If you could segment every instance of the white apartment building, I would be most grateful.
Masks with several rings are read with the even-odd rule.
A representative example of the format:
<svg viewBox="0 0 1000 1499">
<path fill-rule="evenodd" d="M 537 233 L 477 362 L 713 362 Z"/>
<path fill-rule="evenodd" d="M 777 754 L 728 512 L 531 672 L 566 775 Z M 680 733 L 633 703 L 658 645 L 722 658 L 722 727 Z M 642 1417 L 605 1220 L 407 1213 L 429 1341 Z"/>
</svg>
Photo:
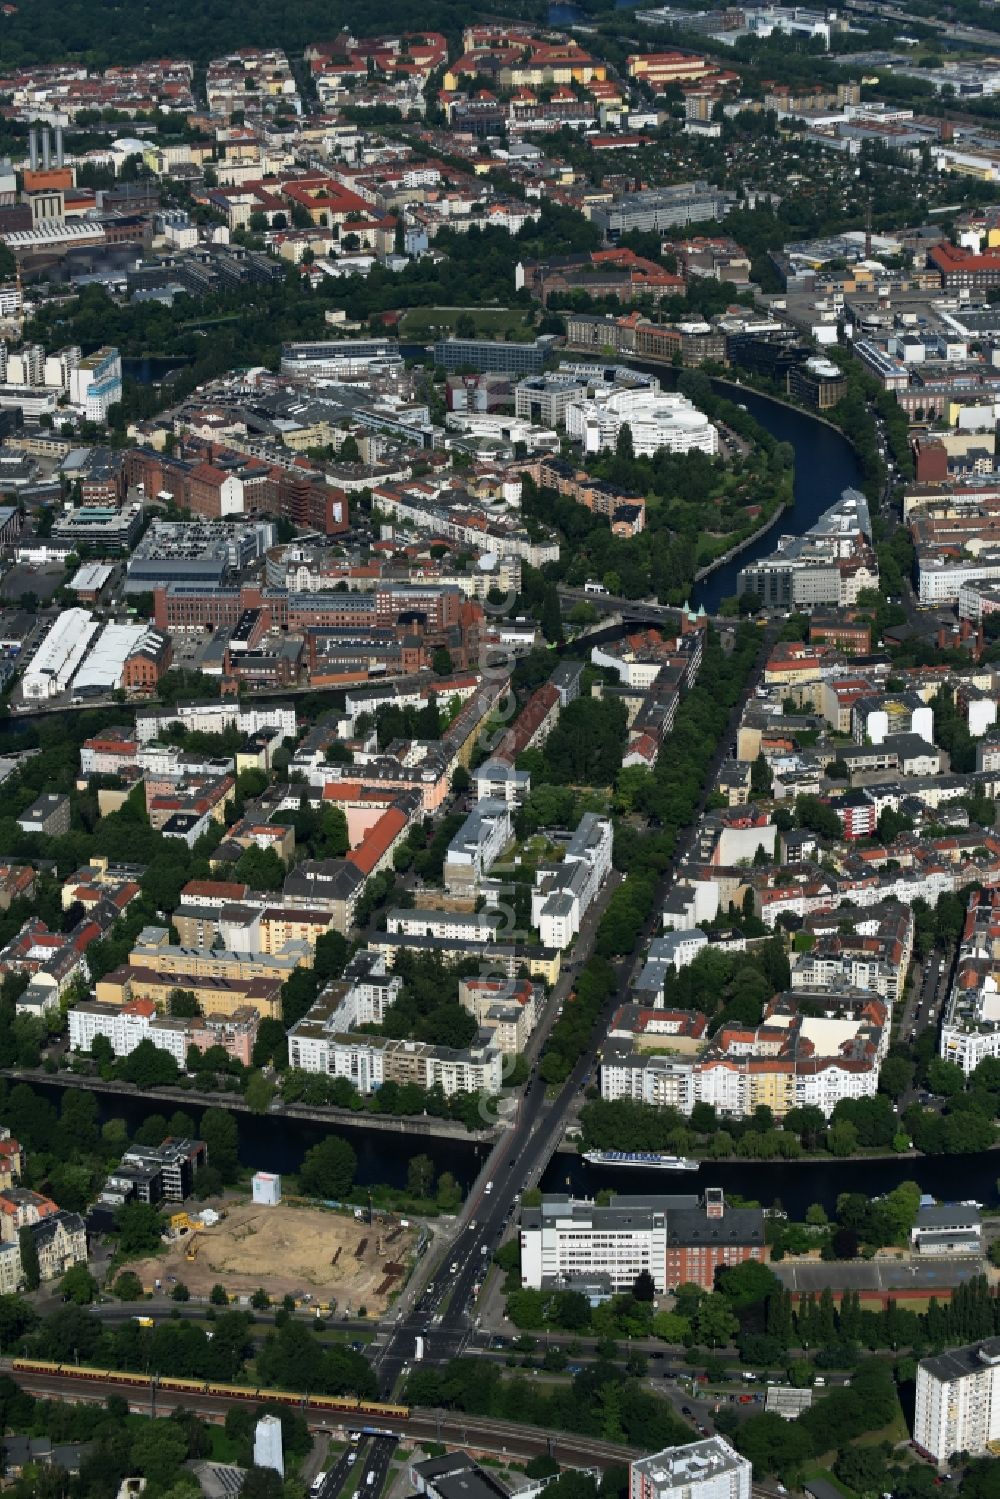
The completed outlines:
<svg viewBox="0 0 1000 1499">
<path fill-rule="evenodd" d="M 68 1011 L 70 1050 L 90 1051 L 97 1035 L 106 1036 L 117 1058 L 128 1056 L 145 1040 L 172 1056 L 180 1069 L 185 1069 L 188 1050 L 192 1043 L 192 1023 L 189 1019 L 156 1014 L 152 1002 L 139 1000 L 123 1008 L 94 1001 L 85 1001 Z"/>
<path fill-rule="evenodd" d="M 82 409 L 87 420 L 104 423 L 111 407 L 121 401 L 123 391 L 122 368 L 119 352 L 116 348 L 104 347 L 82 359 L 69 373 L 69 393 L 71 401 Z"/>
<path fill-rule="evenodd" d="M 178 703 L 174 709 L 162 714 L 155 709 L 139 710 L 136 715 L 136 737 L 144 744 L 156 739 L 170 723 L 180 721 L 190 731 L 220 734 L 230 727 L 236 727 L 241 734 L 251 737 L 269 729 L 279 731 L 285 738 L 295 738 L 297 734 L 297 720 L 294 706 L 287 704 L 263 704 L 257 707 L 247 707 L 228 701 Z"/>
<path fill-rule="evenodd" d="M 546 1198 L 540 1207 L 522 1210 L 520 1235 L 522 1286 L 534 1288 L 602 1273 L 608 1275 L 615 1291 L 629 1290 L 643 1269 L 652 1276 L 658 1294 L 666 1292 L 667 1216 L 664 1209 L 635 1203 L 636 1199 L 626 1199 L 628 1206 L 600 1207 L 591 1202 L 557 1195 Z"/>
<path fill-rule="evenodd" d="M 502 760 L 490 759 L 477 768 L 473 773 L 478 801 L 498 799 L 515 806 L 525 800 L 530 790 L 530 774 L 525 771 L 518 771 Z"/>
<path fill-rule="evenodd" d="M 104 1036 L 110 1043 L 116 1057 L 127 1056 L 149 1037 L 151 1022 L 156 1012 L 151 1002 L 139 1002 L 121 1007 L 93 1001 L 84 1001 L 70 1009 L 68 1013 L 70 1050 L 89 1053 L 97 1036 Z"/>
<path fill-rule="evenodd" d="M 721 1436 L 714 1435 L 703 1440 L 667 1449 L 644 1458 L 634 1460 L 630 1465 L 630 1499 L 751 1499 L 752 1465 Z"/>
<path fill-rule="evenodd" d="M 953 1453 L 962 1451 L 974 1456 L 985 1453 L 990 1443 L 1000 1438 L 1000 1338 L 994 1338 L 921 1360 L 917 1371 L 914 1428 L 914 1443 L 941 1465 L 948 1463 Z"/>
<path fill-rule="evenodd" d="M 446 854 L 443 873 L 445 887 L 454 894 L 473 894 L 513 837 L 513 829 L 510 807 L 506 799 L 489 799 L 477 802 L 452 840 Z"/>
<path fill-rule="evenodd" d="M 699 928 L 668 932 L 657 941 L 657 949 L 662 961 L 669 962 L 677 972 L 693 963 L 700 951 L 708 945 L 709 939 L 705 932 Z"/>
<path fill-rule="evenodd" d="M 555 865 L 541 865 L 537 868 L 532 896 L 531 922 L 538 930 L 543 947 L 565 949 L 579 932 L 582 919 L 610 872 L 612 860 L 613 830 L 610 820 L 593 813 L 585 813 L 565 850 L 563 861 Z"/>
<path fill-rule="evenodd" d="M 961 591 L 966 585 L 1000 580 L 1000 557 L 995 553 L 987 553 L 976 558 L 954 560 L 933 554 L 922 556 L 918 554 L 918 599 L 923 606 L 957 602 Z"/>
<path fill-rule="evenodd" d="M 600 1068 L 601 1097 L 609 1101 L 627 1098 L 656 1107 L 673 1107 L 688 1116 L 697 1101 L 695 1066 L 692 1059 L 660 1054 L 645 1053 L 626 1044 L 605 1043 Z"/>
<path fill-rule="evenodd" d="M 972 898 L 952 983 L 942 1022 L 939 1050 L 942 1057 L 957 1064 L 969 1076 L 984 1059 L 1000 1056 L 1000 895 L 984 891 L 981 896 Z"/>
<path fill-rule="evenodd" d="M 387 930 L 389 934 L 469 941 L 480 943 L 495 942 L 502 918 L 486 911 L 470 915 L 427 908 L 395 908 L 387 915 Z"/>
</svg>

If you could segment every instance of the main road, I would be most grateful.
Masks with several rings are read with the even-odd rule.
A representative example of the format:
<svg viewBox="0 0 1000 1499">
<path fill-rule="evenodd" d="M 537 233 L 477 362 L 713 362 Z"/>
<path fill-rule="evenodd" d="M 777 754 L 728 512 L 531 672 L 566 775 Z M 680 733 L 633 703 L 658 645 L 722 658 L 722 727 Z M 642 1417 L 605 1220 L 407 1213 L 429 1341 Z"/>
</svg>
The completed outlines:
<svg viewBox="0 0 1000 1499">
<path fill-rule="evenodd" d="M 646 942 L 658 923 L 663 898 L 693 842 L 696 827 L 740 719 L 745 702 L 758 685 L 777 627 L 763 631 L 761 649 L 708 767 L 692 826 L 679 834 L 676 853 L 652 900 L 649 917 L 634 951 L 616 964 L 617 982 L 594 1027 L 591 1043 L 556 1096 L 550 1099 L 535 1067 L 523 1094 L 464 1211 L 455 1237 L 431 1272 L 426 1285 L 399 1316 L 375 1361 L 382 1392 L 391 1396 L 405 1368 L 419 1357 L 440 1366 L 462 1353 L 475 1331 L 472 1303 L 496 1248 L 500 1245 L 524 1189 L 538 1183 L 564 1132 L 566 1117 L 591 1072 L 613 1010 L 627 992 Z M 595 902 L 572 950 L 571 963 L 556 993 L 563 993 L 575 969 L 590 959 L 601 907 Z M 538 1048 L 554 1018 L 550 1011 Z"/>
</svg>

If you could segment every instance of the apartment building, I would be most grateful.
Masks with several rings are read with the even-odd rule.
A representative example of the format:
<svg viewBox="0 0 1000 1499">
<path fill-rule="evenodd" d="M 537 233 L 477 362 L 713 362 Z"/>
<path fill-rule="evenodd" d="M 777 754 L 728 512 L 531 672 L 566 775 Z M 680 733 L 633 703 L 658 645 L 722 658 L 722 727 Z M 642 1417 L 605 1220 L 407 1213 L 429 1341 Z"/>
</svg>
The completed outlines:
<svg viewBox="0 0 1000 1499">
<path fill-rule="evenodd" d="M 488 911 L 468 915 L 455 912 L 416 907 L 412 908 L 394 908 L 387 914 L 387 934 L 461 941 L 479 944 L 495 941 L 501 925 L 501 917 Z"/>
<path fill-rule="evenodd" d="M 951 989 L 944 1012 L 939 1047 L 941 1057 L 956 1062 L 967 1076 L 987 1057 L 1000 1057 L 1000 917 L 1000 893 L 985 891 L 971 894 Z"/>
<path fill-rule="evenodd" d="M 913 1435 L 915 1444 L 941 1466 L 948 1463 L 955 1452 L 963 1452 L 975 1457 L 993 1450 L 992 1444 L 1000 1437 L 1000 1338 L 993 1338 L 920 1360 L 917 1371 Z"/>
<path fill-rule="evenodd" d="M 610 820 L 593 813 L 585 813 L 566 847 L 563 860 L 558 864 L 539 865 L 536 870 L 532 899 L 531 922 L 538 929 L 542 945 L 547 948 L 564 950 L 579 932 L 583 917 L 610 873 L 612 857 L 613 830 Z"/>
<path fill-rule="evenodd" d="M 217 1046 L 245 1066 L 250 1066 L 261 1015 L 254 1005 L 238 1005 L 228 1013 L 216 1013 L 184 1018 L 157 1014 L 156 1004 L 149 998 L 138 998 L 121 1006 L 95 1001 L 84 1001 L 68 1012 L 70 1050 L 90 1052 L 98 1035 L 106 1037 L 116 1057 L 128 1056 L 145 1040 L 171 1054 L 180 1069 L 185 1068 L 189 1048 L 206 1051 Z"/>
<path fill-rule="evenodd" d="M 671 1107 L 688 1116 L 697 1101 L 695 1065 L 690 1058 L 644 1052 L 625 1042 L 607 1041 L 603 1047 L 600 1066 L 601 1097 L 611 1102 L 625 1098 L 656 1107 Z"/>
<path fill-rule="evenodd" d="M 473 1015 L 482 1031 L 489 1032 L 492 1047 L 506 1055 L 516 1055 L 524 1051 L 538 1017 L 539 997 L 529 980 L 502 980 L 463 978 L 459 985 L 459 1003 Z"/>
<path fill-rule="evenodd" d="M 752 1491 L 752 1465 L 721 1436 L 717 1434 L 702 1440 L 671 1448 L 631 1462 L 629 1499 L 750 1499 Z"/>
<path fill-rule="evenodd" d="M 513 829 L 510 806 L 505 798 L 478 801 L 450 843 L 446 854 L 443 872 L 445 886 L 453 895 L 475 895 L 481 883 L 513 837 Z"/>
</svg>

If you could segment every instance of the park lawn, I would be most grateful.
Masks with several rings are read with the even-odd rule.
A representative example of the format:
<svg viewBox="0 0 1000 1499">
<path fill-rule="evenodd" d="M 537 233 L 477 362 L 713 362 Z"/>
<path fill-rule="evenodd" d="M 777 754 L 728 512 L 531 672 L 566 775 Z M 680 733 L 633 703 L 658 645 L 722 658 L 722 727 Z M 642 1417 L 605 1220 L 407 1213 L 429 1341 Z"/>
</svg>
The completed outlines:
<svg viewBox="0 0 1000 1499">
<path fill-rule="evenodd" d="M 892 1421 L 882 1428 L 874 1431 L 866 1432 L 852 1439 L 850 1445 L 855 1446 L 877 1445 L 883 1442 L 888 1442 L 895 1446 L 910 1440 L 910 1433 L 901 1409 L 897 1407 L 897 1411 Z M 819 1459 L 820 1464 L 831 1465 L 836 1457 L 836 1450 L 830 1450 Z M 830 1479 L 844 1494 L 852 1495 L 852 1491 L 834 1478 Z M 817 1469 L 817 1476 L 828 1476 L 820 1473 Z"/>
<path fill-rule="evenodd" d="M 493 336 L 501 338 L 509 332 L 513 341 L 531 341 L 535 336 L 533 328 L 525 325 L 525 314 L 531 310 L 522 307 L 506 308 L 417 307 L 406 310 L 400 325 L 401 336 L 405 339 L 429 340 L 441 331 L 454 332 L 456 320 L 464 313 L 473 319 L 478 336 Z"/>
<path fill-rule="evenodd" d="M 238 1461 L 239 1445 L 227 1435 L 223 1427 L 210 1425 L 211 1446 L 210 1461 L 221 1464 L 234 1464 Z"/>
</svg>

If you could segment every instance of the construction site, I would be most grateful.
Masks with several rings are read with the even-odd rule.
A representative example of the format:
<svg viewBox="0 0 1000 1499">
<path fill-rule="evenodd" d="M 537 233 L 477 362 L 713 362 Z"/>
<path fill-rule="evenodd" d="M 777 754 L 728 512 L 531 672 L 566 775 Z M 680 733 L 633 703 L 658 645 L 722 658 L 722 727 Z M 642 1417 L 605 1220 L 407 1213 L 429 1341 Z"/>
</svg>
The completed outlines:
<svg viewBox="0 0 1000 1499">
<path fill-rule="evenodd" d="M 217 1283 L 223 1286 L 231 1300 L 249 1296 L 263 1286 L 274 1302 L 288 1295 L 324 1310 L 335 1308 L 341 1315 L 355 1314 L 364 1306 L 371 1317 L 380 1315 L 406 1280 L 417 1235 L 417 1230 L 391 1217 L 372 1223 L 329 1210 L 290 1204 L 267 1206 L 249 1203 L 226 1205 L 225 1215 L 210 1225 L 177 1223 L 177 1232 L 166 1251 L 132 1266 L 148 1289 L 159 1282 L 166 1291 L 173 1282 L 184 1282 L 193 1298 L 206 1298 Z"/>
</svg>

